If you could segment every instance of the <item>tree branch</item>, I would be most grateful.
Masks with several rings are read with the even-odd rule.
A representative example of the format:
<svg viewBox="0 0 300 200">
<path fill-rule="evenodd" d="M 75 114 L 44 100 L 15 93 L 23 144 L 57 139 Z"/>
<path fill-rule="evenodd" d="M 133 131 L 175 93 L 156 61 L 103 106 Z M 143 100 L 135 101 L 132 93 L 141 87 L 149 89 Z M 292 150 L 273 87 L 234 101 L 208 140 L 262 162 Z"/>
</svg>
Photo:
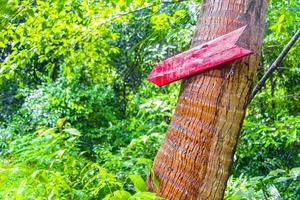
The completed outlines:
<svg viewBox="0 0 300 200">
<path fill-rule="evenodd" d="M 144 10 L 155 6 L 159 4 L 153 3 L 155 4 L 148 5 L 134 10 L 130 10 L 126 12 L 122 13 L 120 13 L 116 15 L 109 19 L 110 20 L 106 22 L 109 22 L 117 18 L 128 15 L 129 14 L 130 14 Z M 159 2 L 162 4 L 173 4 L 180 3 L 185 1 L 187 0 L 179 0 L 175 1 L 165 1 Z"/>
<path fill-rule="evenodd" d="M 276 59 L 271 65 L 267 71 L 264 75 L 259 81 L 253 90 L 251 94 L 249 102 L 254 98 L 257 93 L 264 85 L 266 81 L 278 66 L 279 66 L 283 59 L 289 51 L 291 48 L 296 42 L 299 38 L 300 34 L 300 28 L 294 35 L 289 42 L 285 47 L 283 50 Z"/>
</svg>

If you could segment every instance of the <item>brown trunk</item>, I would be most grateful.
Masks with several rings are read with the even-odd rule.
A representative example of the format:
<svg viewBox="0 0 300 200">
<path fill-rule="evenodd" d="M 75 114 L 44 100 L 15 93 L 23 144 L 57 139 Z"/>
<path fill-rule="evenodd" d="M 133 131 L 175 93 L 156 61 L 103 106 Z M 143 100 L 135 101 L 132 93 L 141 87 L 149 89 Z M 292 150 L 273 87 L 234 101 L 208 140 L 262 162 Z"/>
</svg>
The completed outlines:
<svg viewBox="0 0 300 200">
<path fill-rule="evenodd" d="M 186 199 L 222 199 L 232 164 L 235 149 L 253 83 L 259 61 L 262 43 L 264 24 L 264 13 L 268 0 L 203 0 L 201 13 L 193 40 L 192 46 L 208 41 L 245 25 L 248 26 L 240 42 L 253 51 L 252 55 L 198 75 L 188 78 L 183 81 L 175 112 L 164 141 L 154 160 L 153 171 L 160 184 L 158 188 L 155 187 L 153 174 L 149 175 L 147 182 L 149 190 L 154 191 L 163 197 L 171 200 Z"/>
</svg>

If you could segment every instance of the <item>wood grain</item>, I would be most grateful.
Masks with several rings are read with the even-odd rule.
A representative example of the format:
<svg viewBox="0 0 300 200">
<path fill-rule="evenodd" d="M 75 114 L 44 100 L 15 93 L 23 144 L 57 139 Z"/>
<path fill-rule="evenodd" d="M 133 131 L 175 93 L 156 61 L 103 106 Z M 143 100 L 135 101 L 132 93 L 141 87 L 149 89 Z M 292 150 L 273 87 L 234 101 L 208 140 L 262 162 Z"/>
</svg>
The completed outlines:
<svg viewBox="0 0 300 200">
<path fill-rule="evenodd" d="M 197 46 L 174 56 L 167 59 L 159 63 L 157 63 L 147 78 L 148 81 L 150 81 L 159 86 L 165 85 L 175 81 L 195 75 L 212 68 L 217 67 L 221 64 L 229 62 L 248 55 L 252 52 L 249 50 L 239 46 L 238 41 L 241 36 L 245 30 L 246 26 L 244 26 L 227 34 L 221 36 L 215 39 Z"/>
</svg>

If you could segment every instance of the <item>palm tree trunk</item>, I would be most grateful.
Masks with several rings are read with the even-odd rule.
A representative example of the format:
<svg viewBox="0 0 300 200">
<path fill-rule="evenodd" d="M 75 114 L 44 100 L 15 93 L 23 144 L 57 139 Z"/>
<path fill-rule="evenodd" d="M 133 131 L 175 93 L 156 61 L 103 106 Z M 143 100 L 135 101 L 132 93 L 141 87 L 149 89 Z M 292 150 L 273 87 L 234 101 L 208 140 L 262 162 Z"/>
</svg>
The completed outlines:
<svg viewBox="0 0 300 200">
<path fill-rule="evenodd" d="M 184 199 L 222 199 L 224 194 L 231 167 L 236 146 L 252 87 L 260 57 L 264 26 L 264 16 L 267 0 L 203 0 L 201 12 L 193 39 L 192 46 L 203 43 L 248 24 L 248 26 L 240 41 L 244 46 L 252 51 L 252 55 L 243 58 L 198 75 L 183 80 L 175 112 L 165 138 L 154 160 L 153 171 L 148 177 L 147 182 L 148 189 L 155 192 L 165 198 L 173 200 Z M 155 183 L 156 177 L 159 182 L 158 188 Z"/>
</svg>

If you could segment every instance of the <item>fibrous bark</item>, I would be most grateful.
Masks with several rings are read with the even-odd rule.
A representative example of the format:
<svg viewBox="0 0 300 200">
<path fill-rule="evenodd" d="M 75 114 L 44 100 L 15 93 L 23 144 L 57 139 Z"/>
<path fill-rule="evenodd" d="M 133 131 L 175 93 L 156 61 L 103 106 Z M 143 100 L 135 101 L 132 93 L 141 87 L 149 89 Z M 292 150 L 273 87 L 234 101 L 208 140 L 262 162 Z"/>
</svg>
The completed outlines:
<svg viewBox="0 0 300 200">
<path fill-rule="evenodd" d="M 251 50 L 254 54 L 226 64 L 198 75 L 188 78 L 183 81 L 175 112 L 164 140 L 155 158 L 153 166 L 153 173 L 148 176 L 147 183 L 148 188 L 163 197 L 171 200 L 186 199 L 222 199 L 231 168 L 234 153 L 245 112 L 259 61 L 262 43 L 264 24 L 264 13 L 268 0 L 203 0 L 200 15 L 193 40 L 192 47 L 232 31 L 243 26 L 248 25 L 240 41 L 246 48 Z M 158 189 L 153 182 L 157 178 L 160 183 Z"/>
</svg>

